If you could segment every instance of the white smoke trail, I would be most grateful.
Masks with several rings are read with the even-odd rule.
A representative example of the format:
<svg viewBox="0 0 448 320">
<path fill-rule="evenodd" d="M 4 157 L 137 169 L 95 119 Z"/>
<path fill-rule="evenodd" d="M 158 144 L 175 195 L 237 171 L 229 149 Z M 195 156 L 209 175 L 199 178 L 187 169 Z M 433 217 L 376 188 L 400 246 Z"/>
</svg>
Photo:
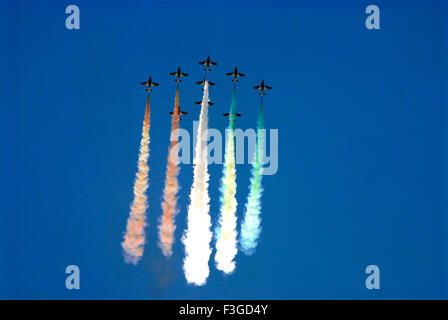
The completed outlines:
<svg viewBox="0 0 448 320">
<path fill-rule="evenodd" d="M 208 88 L 208 82 L 205 81 L 196 143 L 195 150 L 194 173 L 193 182 L 190 193 L 190 204 L 188 210 L 187 225 L 187 229 L 182 239 L 185 246 L 185 256 L 183 268 L 187 282 L 197 285 L 204 285 L 209 274 L 209 267 L 208 263 L 211 252 L 210 243 L 212 238 L 211 225 L 211 221 L 209 213 L 209 206 L 208 183 L 209 177 L 207 165 L 207 143 L 206 138 L 208 123 L 208 103 L 209 99 Z"/>
</svg>

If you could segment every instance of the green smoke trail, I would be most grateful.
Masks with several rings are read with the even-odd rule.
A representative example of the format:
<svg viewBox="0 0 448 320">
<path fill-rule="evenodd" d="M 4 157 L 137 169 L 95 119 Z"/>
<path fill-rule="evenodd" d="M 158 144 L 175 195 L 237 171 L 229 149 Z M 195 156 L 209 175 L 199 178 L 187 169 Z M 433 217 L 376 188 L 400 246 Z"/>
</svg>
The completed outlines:
<svg viewBox="0 0 448 320">
<path fill-rule="evenodd" d="M 231 106 L 229 117 L 229 126 L 228 128 L 230 132 L 231 130 L 232 135 L 233 135 L 235 127 L 236 113 L 236 97 L 235 99 L 236 93 L 236 87 L 234 84 L 233 90 Z"/>
<path fill-rule="evenodd" d="M 261 100 L 257 128 L 257 144 L 255 154 L 255 160 L 252 167 L 252 176 L 250 182 L 249 193 L 245 207 L 246 209 L 243 222 L 241 227 L 240 242 L 242 251 L 247 255 L 253 254 L 257 245 L 257 242 L 261 232 L 261 199 L 263 190 L 261 185 L 262 177 L 262 161 L 264 138 L 263 113 L 263 101 L 261 96 Z"/>
<path fill-rule="evenodd" d="M 229 126 L 227 132 L 227 141 L 225 155 L 225 160 L 223 172 L 223 177 L 221 183 L 221 203 L 219 225 L 215 232 L 217 238 L 215 260 L 217 268 L 226 273 L 232 272 L 235 268 L 234 258 L 237 253 L 237 237 L 236 226 L 237 222 L 236 211 L 237 210 L 236 189 L 235 148 L 234 132 L 236 115 L 235 112 L 236 107 L 235 98 L 235 87 L 234 85 L 230 112 L 229 115 Z"/>
</svg>

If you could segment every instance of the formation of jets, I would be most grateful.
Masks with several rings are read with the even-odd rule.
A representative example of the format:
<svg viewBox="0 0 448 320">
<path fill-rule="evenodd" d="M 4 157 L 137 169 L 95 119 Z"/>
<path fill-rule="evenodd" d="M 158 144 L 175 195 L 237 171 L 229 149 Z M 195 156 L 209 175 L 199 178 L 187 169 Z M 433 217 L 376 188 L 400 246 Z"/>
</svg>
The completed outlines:
<svg viewBox="0 0 448 320">
<path fill-rule="evenodd" d="M 218 64 L 211 60 L 209 55 L 204 61 L 200 61 L 199 64 L 205 66 L 205 71 L 211 71 L 210 66 L 215 66 Z M 140 84 L 145 86 L 147 92 L 151 92 L 153 86 L 159 86 L 159 83 L 153 82 L 150 76 L 147 81 L 141 82 Z M 178 67 L 177 71 L 169 73 L 177 78 L 174 80 L 178 83 L 182 81 L 181 78 L 182 77 L 188 76 L 188 74 L 181 71 L 181 67 Z M 236 66 L 233 72 L 226 73 L 226 75 L 231 76 L 234 83 L 238 82 L 237 78 L 245 76 L 245 74 L 239 72 Z M 253 87 L 253 89 L 260 90 L 259 95 L 266 95 L 265 91 L 273 88 L 264 84 L 264 80 L 262 80 L 260 85 Z M 187 115 L 188 113 L 180 110 L 180 108 L 176 108 L 175 112 L 169 112 L 170 115 L 177 114 L 178 116 L 183 115 Z M 207 77 L 205 76 L 204 80 L 196 82 L 198 85 L 204 85 L 206 80 L 210 86 L 215 84 L 207 80 Z M 237 118 L 243 115 L 238 113 L 232 112 Z M 224 113 L 223 116 L 231 116 L 231 113 Z M 203 102 L 199 101 L 195 103 L 200 105 Z M 215 104 L 209 101 L 208 105 L 213 105 Z"/>
<path fill-rule="evenodd" d="M 205 61 L 199 62 L 200 65 L 204 65 L 207 67 L 203 70 L 208 71 L 212 70 L 210 69 L 210 65 L 216 66 L 218 64 L 215 62 L 211 61 L 210 56 L 208 56 Z"/>
<path fill-rule="evenodd" d="M 253 87 L 254 89 L 259 90 L 260 90 L 259 96 L 260 95 L 265 95 L 264 90 L 272 89 L 272 87 L 268 86 L 267 87 L 264 83 L 264 80 L 262 80 L 260 85 Z"/>
<path fill-rule="evenodd" d="M 239 73 L 236 66 L 233 72 L 225 73 L 228 75 L 233 77 L 232 81 L 235 83 L 238 82 L 237 77 L 241 77 L 246 75 L 242 73 Z"/>
<path fill-rule="evenodd" d="M 188 74 L 186 73 L 181 72 L 181 68 L 179 66 L 176 72 L 171 72 L 170 75 L 174 75 L 176 78 L 176 80 L 175 81 L 179 83 L 180 82 L 183 80 L 179 79 L 183 76 L 188 76 Z"/>
<path fill-rule="evenodd" d="M 206 80 L 207 81 L 208 81 L 208 84 L 211 85 L 215 85 L 215 83 L 211 82 L 207 80 L 207 77 L 205 77 L 204 80 L 195 82 L 200 85 L 204 85 Z"/>
<path fill-rule="evenodd" d="M 222 115 L 228 117 L 232 114 L 229 113 L 225 113 Z M 243 115 L 239 113 L 235 113 L 234 112 L 235 116 L 239 117 Z"/>
<path fill-rule="evenodd" d="M 149 87 L 145 90 L 149 92 L 153 91 L 151 89 L 152 86 L 159 86 L 159 84 L 152 81 L 151 76 L 150 76 L 148 80 L 144 82 L 140 82 L 142 83 L 140 84 Z"/>
<path fill-rule="evenodd" d="M 171 115 L 176 114 L 180 116 L 181 115 L 186 115 L 189 113 L 187 112 L 181 111 L 180 108 L 181 107 L 177 108 L 176 109 L 173 113 L 172 111 L 168 113 Z"/>
<path fill-rule="evenodd" d="M 202 103 L 202 101 L 199 101 L 195 102 L 195 104 L 201 105 Z M 209 107 L 210 106 L 214 105 L 214 103 L 210 101 L 208 103 Z"/>
</svg>

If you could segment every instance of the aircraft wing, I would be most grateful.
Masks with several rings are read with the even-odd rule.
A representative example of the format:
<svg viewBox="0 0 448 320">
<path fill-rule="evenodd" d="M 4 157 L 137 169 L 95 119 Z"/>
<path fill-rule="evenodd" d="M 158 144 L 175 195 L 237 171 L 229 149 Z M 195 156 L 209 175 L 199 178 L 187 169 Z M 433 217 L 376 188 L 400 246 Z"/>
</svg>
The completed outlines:
<svg viewBox="0 0 448 320">
<path fill-rule="evenodd" d="M 230 73 L 227 73 L 225 74 L 231 76 L 235 74 L 232 72 L 228 72 Z"/>
<path fill-rule="evenodd" d="M 152 82 L 152 85 L 155 86 L 159 86 L 159 84 L 154 82 Z"/>
<path fill-rule="evenodd" d="M 198 63 L 201 65 L 205 65 L 206 63 L 206 61 L 203 61 Z"/>
<path fill-rule="evenodd" d="M 170 75 L 176 75 L 176 72 L 170 72 Z"/>
<path fill-rule="evenodd" d="M 238 73 L 239 76 L 244 76 L 246 75 L 242 73 Z"/>
<path fill-rule="evenodd" d="M 181 111 L 180 114 L 182 115 L 186 115 L 189 113 L 187 112 Z"/>
<path fill-rule="evenodd" d="M 188 74 L 186 73 L 182 73 L 182 76 L 188 76 Z"/>
<path fill-rule="evenodd" d="M 215 62 L 210 61 L 212 62 L 210 62 L 212 66 L 213 65 L 216 66 L 218 64 Z"/>
<path fill-rule="evenodd" d="M 261 86 L 254 86 L 256 87 L 252 87 L 255 89 L 261 89 Z"/>
<path fill-rule="evenodd" d="M 147 85 L 149 83 L 147 82 L 142 82 L 139 84 L 143 85 Z"/>
<path fill-rule="evenodd" d="M 265 89 L 271 89 L 273 88 L 269 86 L 265 86 Z"/>
</svg>

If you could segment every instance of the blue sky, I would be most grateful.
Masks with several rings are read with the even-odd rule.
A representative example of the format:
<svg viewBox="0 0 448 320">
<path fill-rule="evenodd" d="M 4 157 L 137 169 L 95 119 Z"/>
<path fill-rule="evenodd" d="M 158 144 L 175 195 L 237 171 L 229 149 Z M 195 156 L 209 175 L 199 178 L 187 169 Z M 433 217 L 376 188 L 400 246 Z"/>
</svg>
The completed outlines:
<svg viewBox="0 0 448 320">
<path fill-rule="evenodd" d="M 364 26 L 366 1 L 76 1 L 0 1 L 0 110 L 1 114 L 0 245 L 0 298 L 63 299 L 423 299 L 448 298 L 447 257 L 446 114 L 446 2 L 436 1 L 375 1 L 381 11 L 381 30 L 367 30 Z M 264 177 L 263 229 L 259 246 L 253 257 L 238 253 L 236 273 L 225 277 L 210 261 L 211 273 L 206 287 L 187 286 L 182 273 L 183 246 L 179 240 L 184 227 L 193 167 L 185 164 L 181 167 L 178 225 L 173 259 L 167 262 L 156 245 L 156 224 L 161 212 L 160 206 L 169 140 L 170 112 L 174 103 L 175 83 L 168 74 L 179 66 L 190 75 L 181 83 L 180 106 L 189 113 L 180 124 L 189 131 L 200 113 L 196 102 L 203 94 L 195 82 L 204 76 L 197 62 L 209 55 L 219 63 L 209 76 L 217 84 L 211 90 L 210 126 L 224 131 L 228 120 L 220 115 L 229 110 L 233 83 L 224 75 L 236 66 L 247 76 L 238 83 L 237 94 L 238 127 L 244 129 L 256 127 L 259 98 L 251 88 L 263 79 L 273 88 L 264 101 L 266 129 L 279 129 L 279 169 L 276 175 Z M 151 97 L 151 138 L 148 241 L 142 261 L 138 266 L 124 264 L 120 244 L 128 216 L 146 95 L 139 83 L 151 75 L 160 85 Z M 211 216 L 214 222 L 218 217 L 221 165 L 210 165 Z M 249 184 L 250 165 L 237 165 L 238 217 L 242 215 Z M 65 266 L 76 263 L 81 271 L 81 290 L 71 292 L 65 288 Z M 370 291 L 365 288 L 365 268 L 372 263 L 381 269 L 381 290 Z M 81 30 L 65 29 L 65 6 L 79 4 L 81 15 Z"/>
</svg>

